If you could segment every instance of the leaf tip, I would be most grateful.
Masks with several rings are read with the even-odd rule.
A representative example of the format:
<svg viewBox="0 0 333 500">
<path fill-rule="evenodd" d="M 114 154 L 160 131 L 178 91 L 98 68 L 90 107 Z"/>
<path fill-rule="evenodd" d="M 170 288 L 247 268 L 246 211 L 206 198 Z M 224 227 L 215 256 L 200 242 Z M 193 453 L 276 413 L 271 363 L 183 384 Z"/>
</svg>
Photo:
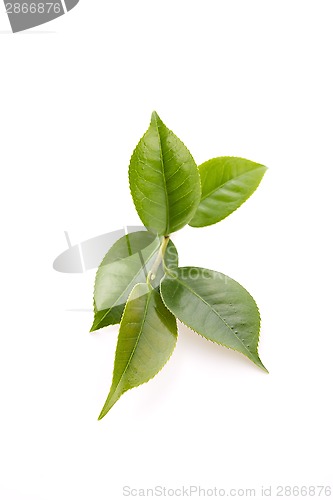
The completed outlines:
<svg viewBox="0 0 333 500">
<path fill-rule="evenodd" d="M 255 363 L 255 364 L 265 372 L 268 374 L 269 374 L 269 373 L 268 369 L 264 366 L 259 357 L 259 355 Z"/>
<path fill-rule="evenodd" d="M 98 322 L 96 322 L 96 318 L 95 317 L 92 325 L 89 331 L 91 333 L 95 332 L 96 330 L 100 329 L 100 323 Z"/>
<path fill-rule="evenodd" d="M 111 408 L 108 404 L 107 406 L 107 402 L 106 402 L 101 411 L 98 417 L 98 421 L 102 420 L 107 414 Z"/>
<path fill-rule="evenodd" d="M 157 112 L 155 111 L 153 111 L 151 117 L 151 123 L 154 124 L 158 125 L 162 124 L 162 121 L 159 116 Z"/>
</svg>

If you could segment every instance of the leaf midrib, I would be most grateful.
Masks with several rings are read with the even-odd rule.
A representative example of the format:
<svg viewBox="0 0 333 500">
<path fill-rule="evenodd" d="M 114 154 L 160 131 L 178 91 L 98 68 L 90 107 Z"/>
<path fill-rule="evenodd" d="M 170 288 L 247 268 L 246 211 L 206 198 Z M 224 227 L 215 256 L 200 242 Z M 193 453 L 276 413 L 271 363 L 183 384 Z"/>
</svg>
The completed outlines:
<svg viewBox="0 0 333 500">
<path fill-rule="evenodd" d="M 155 125 L 156 125 L 159 144 L 160 153 L 160 157 L 162 168 L 162 173 L 164 184 L 165 191 L 166 207 L 166 227 L 165 234 L 169 234 L 170 220 L 169 207 L 169 203 L 167 185 L 165 174 L 165 165 L 163 155 L 163 150 L 158 121 L 155 115 L 154 117 Z"/>
<path fill-rule="evenodd" d="M 145 322 L 148 310 L 148 307 L 152 296 L 152 292 L 151 290 L 147 292 L 147 296 L 148 295 L 144 311 L 142 318 L 140 330 L 128 361 L 116 386 L 114 392 L 113 390 L 112 395 L 110 391 L 110 398 L 114 395 L 119 387 L 128 368 L 134 355 L 136 350 L 143 331 L 143 329 Z M 125 316 L 125 312 L 127 311 L 124 311 L 124 318 Z"/>
</svg>

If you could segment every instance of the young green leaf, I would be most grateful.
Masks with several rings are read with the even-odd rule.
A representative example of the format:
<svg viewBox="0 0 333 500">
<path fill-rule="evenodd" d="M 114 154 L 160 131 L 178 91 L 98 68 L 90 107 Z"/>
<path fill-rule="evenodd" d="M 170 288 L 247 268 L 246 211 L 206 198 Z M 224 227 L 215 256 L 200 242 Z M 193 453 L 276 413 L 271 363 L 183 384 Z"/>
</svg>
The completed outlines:
<svg viewBox="0 0 333 500">
<path fill-rule="evenodd" d="M 174 270 L 161 281 L 161 296 L 168 309 L 183 323 L 207 339 L 237 351 L 245 355 L 259 367 L 267 371 L 260 359 L 257 351 L 260 326 L 260 316 L 255 302 L 249 293 L 235 281 L 221 273 L 196 267 L 185 267 Z"/>
<path fill-rule="evenodd" d="M 106 326 L 116 324 L 120 322 L 126 302 L 131 291 L 136 284 L 145 281 L 157 257 L 161 243 L 161 238 L 146 231 L 138 231 L 124 236 L 117 241 L 107 253 L 98 269 L 95 280 L 94 303 L 95 316 L 91 331 L 94 331 Z M 168 268 L 177 267 L 178 263 L 178 256 L 176 248 L 170 240 L 164 257 L 165 263 Z M 159 282 L 164 273 L 162 264 L 158 270 L 155 281 Z"/>
<path fill-rule="evenodd" d="M 218 222 L 225 218 L 242 205 L 252 194 L 258 186 L 267 168 L 262 165 L 242 158 L 232 157 L 219 157 L 207 161 L 199 166 L 199 170 L 202 190 L 201 200 L 197 210 L 192 220 L 190 221 L 190 225 L 194 227 L 201 227 L 210 225 Z"/>
<path fill-rule="evenodd" d="M 137 284 L 130 295 L 121 321 L 114 365 L 114 371 L 111 389 L 100 415 L 99 419 L 103 418 L 117 401 L 123 393 L 148 381 L 160 371 L 171 356 L 177 341 L 177 330 L 176 319 L 164 305 L 158 292 L 146 284 Z"/>
<path fill-rule="evenodd" d="M 153 112 L 150 126 L 135 149 L 130 162 L 129 173 L 130 189 L 136 209 L 143 223 L 148 230 L 159 235 L 167 235 L 180 229 L 188 223 L 194 215 L 200 201 L 201 192 L 200 185 L 200 179 L 197 167 L 189 151 L 173 132 L 166 127 L 157 114 Z"/>
</svg>

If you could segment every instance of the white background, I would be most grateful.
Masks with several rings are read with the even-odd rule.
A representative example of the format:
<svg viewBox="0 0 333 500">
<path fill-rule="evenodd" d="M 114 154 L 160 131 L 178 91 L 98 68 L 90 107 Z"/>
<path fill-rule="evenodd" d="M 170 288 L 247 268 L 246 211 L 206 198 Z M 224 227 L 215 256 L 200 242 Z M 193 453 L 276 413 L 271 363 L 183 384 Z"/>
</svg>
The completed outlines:
<svg viewBox="0 0 333 500">
<path fill-rule="evenodd" d="M 51 23 L 25 33 L 12 35 L 3 9 L 1 15 L 0 144 L 1 204 L 0 500 L 85 500 L 122 498 L 122 486 L 141 487 L 193 485 L 226 488 L 257 488 L 258 496 L 262 485 L 332 485 L 332 192 L 332 88 L 333 7 L 331 1 L 179 1 L 81 1 L 73 11 Z M 176 351 L 164 370 L 150 383 L 126 393 L 102 422 L 96 420 L 109 389 L 118 327 L 111 327 L 90 335 L 92 312 L 74 312 L 69 309 L 91 309 L 94 271 L 79 275 L 61 274 L 52 270 L 53 259 L 67 247 L 63 231 L 68 230 L 73 244 L 123 226 L 140 223 L 131 200 L 127 182 L 127 169 L 131 152 L 147 127 L 153 108 L 189 148 L 198 163 L 218 155 L 240 155 L 270 167 L 254 197 L 226 220 L 203 230 L 187 228 L 173 236 L 183 265 L 198 265 L 222 271 L 242 283 L 256 299 L 263 317 L 259 353 L 270 374 L 263 373 L 241 355 L 213 345 L 181 326 Z"/>
</svg>

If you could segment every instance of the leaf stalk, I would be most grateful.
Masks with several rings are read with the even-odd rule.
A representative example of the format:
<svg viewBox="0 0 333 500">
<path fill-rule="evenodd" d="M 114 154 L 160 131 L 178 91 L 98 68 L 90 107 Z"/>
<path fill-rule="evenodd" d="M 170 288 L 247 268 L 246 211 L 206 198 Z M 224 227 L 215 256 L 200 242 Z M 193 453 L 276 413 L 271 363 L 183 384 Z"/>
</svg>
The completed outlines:
<svg viewBox="0 0 333 500">
<path fill-rule="evenodd" d="M 150 284 L 155 278 L 159 267 L 164 258 L 164 257 L 168 243 L 169 243 L 170 237 L 171 236 L 167 235 L 165 237 L 164 235 L 158 254 L 154 263 L 147 277 L 147 283 Z"/>
</svg>

